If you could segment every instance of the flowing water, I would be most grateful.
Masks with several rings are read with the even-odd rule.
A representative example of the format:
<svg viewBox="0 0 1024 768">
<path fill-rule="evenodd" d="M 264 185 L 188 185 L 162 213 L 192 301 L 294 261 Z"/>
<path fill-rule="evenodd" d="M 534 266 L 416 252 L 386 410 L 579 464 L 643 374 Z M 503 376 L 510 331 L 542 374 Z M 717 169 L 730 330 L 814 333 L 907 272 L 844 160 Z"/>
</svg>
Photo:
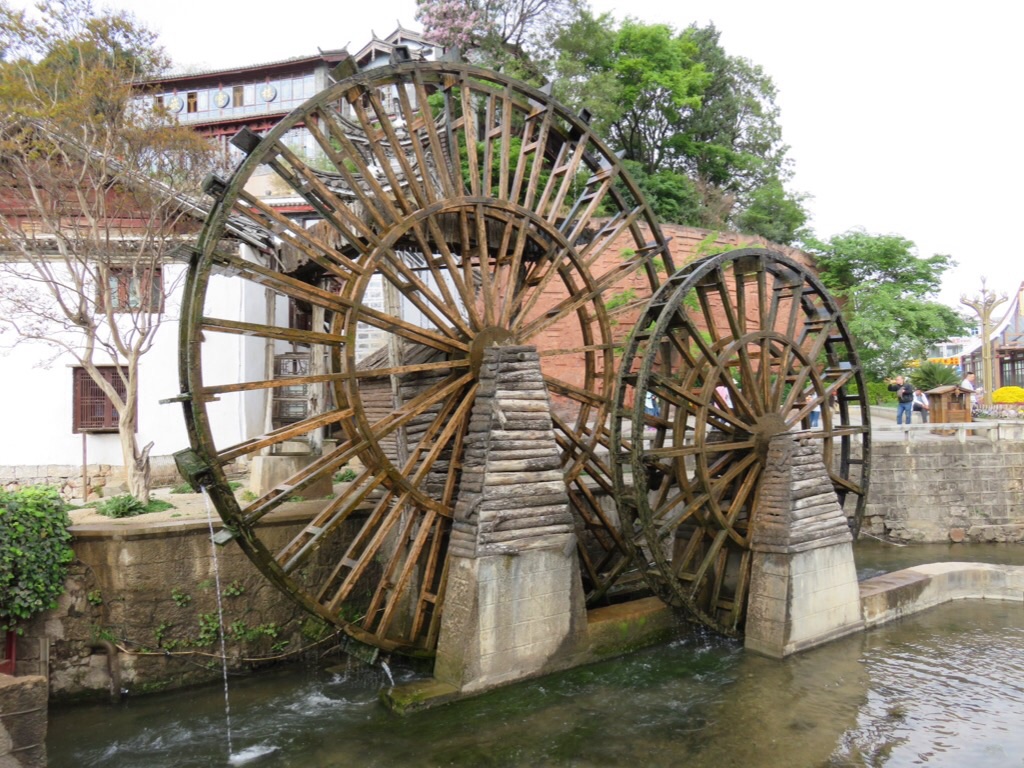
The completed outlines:
<svg viewBox="0 0 1024 768">
<path fill-rule="evenodd" d="M 224 687 L 223 692 L 225 728 L 225 739 L 228 755 L 234 755 L 231 716 L 228 664 L 223 609 L 223 602 L 217 546 L 215 542 L 215 532 L 213 518 L 213 505 L 205 487 L 202 490 L 205 501 L 210 537 L 211 557 L 213 565 L 220 642 L 222 674 Z"/>
<path fill-rule="evenodd" d="M 48 746 L 51 766 L 176 767 L 227 765 L 277 766 L 489 766 L 572 766 L 830 768 L 845 766 L 968 766 L 975 768 L 1024 767 L 1024 604 L 963 600 L 779 661 L 745 653 L 739 644 L 694 631 L 673 643 L 400 718 L 388 713 L 377 700 L 378 691 L 392 683 L 380 670 L 358 672 L 352 665 L 337 673 L 298 665 L 231 681 L 235 753 L 225 753 L 223 699 L 214 687 L 129 699 L 122 704 L 52 708 Z M 858 566 L 864 574 L 925 562 L 972 559 L 1024 564 L 1024 547 L 920 547 L 858 546 Z M 392 658 L 392 674 L 399 685 L 413 676 Z"/>
</svg>

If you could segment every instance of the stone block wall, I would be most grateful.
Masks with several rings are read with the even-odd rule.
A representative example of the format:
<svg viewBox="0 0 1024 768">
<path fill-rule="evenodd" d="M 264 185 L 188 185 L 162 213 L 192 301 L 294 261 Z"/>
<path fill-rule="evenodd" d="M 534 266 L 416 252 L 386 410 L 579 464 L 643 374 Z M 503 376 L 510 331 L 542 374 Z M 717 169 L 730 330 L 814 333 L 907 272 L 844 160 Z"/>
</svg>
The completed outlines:
<svg viewBox="0 0 1024 768">
<path fill-rule="evenodd" d="M 38 676 L 14 677 L 0 674 L 0 765 L 4 768 L 44 768 L 47 764 L 45 742 L 47 727 L 47 694 L 45 678 Z"/>
<path fill-rule="evenodd" d="M 10 491 L 29 486 L 44 485 L 56 487 L 64 499 L 82 499 L 82 465 L 41 464 L 37 465 L 0 465 L 0 488 Z M 127 493 L 124 469 L 121 465 L 97 464 L 88 464 L 86 473 L 91 501 L 99 497 L 109 497 Z M 151 486 L 155 488 L 176 486 L 184 482 L 177 469 L 172 456 L 153 456 L 151 460 Z M 248 468 L 246 461 L 239 460 L 226 468 L 227 475 L 234 477 L 246 472 Z"/>
<path fill-rule="evenodd" d="M 10 491 L 29 486 L 44 485 L 56 487 L 64 499 L 82 499 L 82 465 L 43 464 L 39 465 L 10 465 L 0 466 L 0 487 Z M 100 496 L 112 496 L 126 492 L 124 469 L 120 466 L 105 464 L 88 464 L 86 475 L 90 490 L 90 499 Z M 152 457 L 152 483 L 154 487 L 176 485 L 183 482 L 171 456 Z"/>
<path fill-rule="evenodd" d="M 77 558 L 69 574 L 66 591 L 55 610 L 41 614 L 25 627 L 24 636 L 18 639 L 17 673 L 23 675 L 49 672 L 51 699 L 101 698 L 169 689 L 218 680 L 221 674 L 216 575 L 206 523 L 178 523 L 150 530 L 117 529 L 116 523 L 103 530 L 77 530 L 73 544 Z M 230 668 L 242 670 L 268 663 L 333 634 L 265 579 L 235 543 L 216 549 Z M 308 578 L 317 579 L 333 560 L 341 543 L 323 548 L 306 570 Z M 271 547 L 286 544 L 301 528 L 295 522 L 271 526 L 267 539 Z M 49 660 L 41 658 L 40 639 L 49 647 Z"/>
<path fill-rule="evenodd" d="M 910 542 L 1024 542 L 1024 441 L 971 439 L 961 443 L 951 438 L 907 442 L 874 442 L 872 446 L 871 479 L 863 530 L 870 534 Z"/>
</svg>

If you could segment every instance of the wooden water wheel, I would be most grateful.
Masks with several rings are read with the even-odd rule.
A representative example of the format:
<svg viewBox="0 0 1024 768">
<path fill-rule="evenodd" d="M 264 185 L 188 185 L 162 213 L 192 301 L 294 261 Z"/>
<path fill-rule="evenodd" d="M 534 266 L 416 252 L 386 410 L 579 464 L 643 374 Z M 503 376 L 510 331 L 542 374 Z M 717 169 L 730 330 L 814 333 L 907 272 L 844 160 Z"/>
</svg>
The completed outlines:
<svg viewBox="0 0 1024 768">
<path fill-rule="evenodd" d="M 586 591 L 597 600 L 627 566 L 631 549 L 621 540 L 613 504 L 601 501 L 613 492 L 609 423 L 617 356 L 629 327 L 615 320 L 652 297 L 671 261 L 652 214 L 614 156 L 580 119 L 537 90 L 489 71 L 446 63 L 404 64 L 349 75 L 304 104 L 262 137 L 243 132 L 233 142 L 248 154 L 228 182 L 210 187 L 217 200 L 189 273 L 182 323 L 182 399 L 192 445 L 190 476 L 206 486 L 226 526 L 261 571 L 308 609 L 377 648 L 429 654 L 435 648 L 445 587 L 448 533 L 459 487 L 463 437 L 470 418 L 482 348 L 499 342 L 538 346 L 570 498 L 577 522 Z M 323 440 L 324 449 L 260 497 L 245 503 L 230 489 L 226 471 L 235 461 Z M 254 430 L 238 423 L 248 404 L 297 392 L 307 406 L 297 421 Z M 307 367 L 271 378 L 263 361 L 289 354 Z M 287 215 L 263 191 L 284 188 L 307 220 Z M 250 354 L 243 365 L 223 357 L 241 334 Z M 276 522 L 303 520 L 299 534 L 281 542 Z M 314 499 L 311 488 L 332 481 L 334 497 Z M 289 310 L 305 312 L 308 323 L 288 322 Z M 240 255 L 228 236 L 241 236 L 248 245 Z M 224 307 L 243 307 L 244 317 L 229 316 Z"/>
<path fill-rule="evenodd" d="M 809 432 L 819 443 L 838 498 L 857 533 L 865 502 L 870 448 L 868 403 L 861 367 L 838 307 L 808 268 L 775 252 L 757 249 L 743 249 L 698 260 L 677 271 L 649 303 L 625 349 L 617 392 L 612 441 L 623 446 L 615 480 L 624 517 L 635 522 L 634 540 L 653 589 L 670 604 L 685 607 L 690 614 L 712 628 L 733 636 L 742 633 L 751 563 L 750 532 L 759 515 L 761 486 L 769 439 L 784 431 L 810 429 L 812 411 L 820 412 L 820 424 Z"/>
</svg>

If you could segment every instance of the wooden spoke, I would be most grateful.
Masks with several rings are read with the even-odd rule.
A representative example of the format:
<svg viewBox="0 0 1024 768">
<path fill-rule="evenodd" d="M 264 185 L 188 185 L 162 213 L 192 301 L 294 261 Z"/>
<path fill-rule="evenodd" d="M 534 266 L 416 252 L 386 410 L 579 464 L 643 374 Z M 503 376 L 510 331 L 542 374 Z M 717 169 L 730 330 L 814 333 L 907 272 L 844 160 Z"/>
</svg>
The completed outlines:
<svg viewBox="0 0 1024 768">
<path fill-rule="evenodd" d="M 350 418 L 354 413 L 351 409 L 333 411 L 311 417 L 269 433 L 264 436 L 250 439 L 231 447 L 225 449 L 218 454 L 218 462 L 223 465 L 241 456 L 250 454 L 267 447 L 278 444 L 316 429 Z"/>
<path fill-rule="evenodd" d="M 745 249 L 692 262 L 671 277 L 653 298 L 644 317 L 625 345 L 616 390 L 611 443 L 627 445 L 628 455 L 613 464 L 616 493 L 624 498 L 623 510 L 633 510 L 638 531 L 633 544 L 649 554 L 648 582 L 667 602 L 684 607 L 695 618 L 726 634 L 742 634 L 749 581 L 750 532 L 760 513 L 759 493 L 770 438 L 792 429 L 817 439 L 837 494 L 856 532 L 863 511 L 869 451 L 869 412 L 862 373 L 839 310 L 809 269 L 779 254 L 755 249 Z M 660 408 L 657 416 L 645 413 L 645 403 L 651 395 Z M 820 413 L 820 421 L 812 426 L 811 413 Z M 833 413 L 832 402 L 843 404 Z"/>
</svg>

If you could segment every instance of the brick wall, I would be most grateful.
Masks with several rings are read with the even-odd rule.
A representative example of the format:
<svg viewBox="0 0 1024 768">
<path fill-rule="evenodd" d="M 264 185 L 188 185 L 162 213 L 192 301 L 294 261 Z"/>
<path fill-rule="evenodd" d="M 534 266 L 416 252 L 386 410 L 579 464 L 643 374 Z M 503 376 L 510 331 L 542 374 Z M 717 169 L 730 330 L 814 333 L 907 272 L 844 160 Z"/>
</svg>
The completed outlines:
<svg viewBox="0 0 1024 768">
<path fill-rule="evenodd" d="M 759 237 L 732 232 L 720 232 L 676 225 L 662 225 L 661 230 L 668 243 L 672 261 L 677 269 L 700 256 L 747 247 L 768 248 L 803 264 L 811 264 L 810 257 L 796 249 L 771 243 Z M 576 319 L 570 315 L 529 342 L 542 351 L 569 348 L 582 344 Z M 584 383 L 582 357 L 557 356 L 543 358 L 544 373 L 579 387 Z M 609 245 L 589 269 L 593 276 L 602 276 L 622 263 L 624 251 L 636 247 L 632 237 L 627 230 Z M 641 274 L 634 273 L 623 276 L 621 280 L 604 294 L 605 302 L 617 294 L 630 290 L 634 290 L 637 300 L 649 298 L 650 292 L 646 278 Z M 615 344 L 621 346 L 633 328 L 638 312 L 617 312 L 613 317 L 612 335 Z M 553 405 L 562 413 L 573 410 L 573 405 L 557 395 L 552 395 Z M 563 298 L 552 287 L 549 306 Z"/>
</svg>

